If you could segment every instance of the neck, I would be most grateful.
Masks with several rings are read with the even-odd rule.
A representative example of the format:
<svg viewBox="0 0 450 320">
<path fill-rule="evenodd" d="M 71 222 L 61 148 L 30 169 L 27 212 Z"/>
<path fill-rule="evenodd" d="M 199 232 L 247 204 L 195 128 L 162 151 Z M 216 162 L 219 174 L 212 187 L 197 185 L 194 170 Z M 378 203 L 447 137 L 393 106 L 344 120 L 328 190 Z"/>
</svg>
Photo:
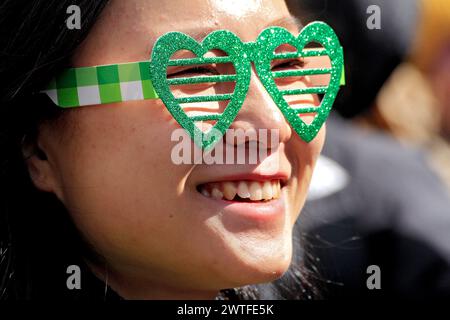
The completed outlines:
<svg viewBox="0 0 450 320">
<path fill-rule="evenodd" d="M 108 268 L 103 268 L 89 262 L 86 262 L 96 277 L 100 279 L 120 296 L 125 299 L 130 300 L 213 300 L 219 292 L 214 290 L 210 291 L 206 290 L 195 290 L 172 286 L 145 279 L 125 275 L 125 273 L 113 271 Z"/>
</svg>

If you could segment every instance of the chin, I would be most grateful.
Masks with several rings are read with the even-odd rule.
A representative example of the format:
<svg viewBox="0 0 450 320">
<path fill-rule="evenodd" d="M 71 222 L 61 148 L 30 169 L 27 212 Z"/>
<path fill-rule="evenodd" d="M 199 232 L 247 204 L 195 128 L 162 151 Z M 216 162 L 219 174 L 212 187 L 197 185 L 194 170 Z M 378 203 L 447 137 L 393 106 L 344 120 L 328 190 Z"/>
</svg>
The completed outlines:
<svg viewBox="0 0 450 320">
<path fill-rule="evenodd" d="M 246 285 L 264 283 L 273 281 L 281 277 L 288 269 L 290 265 L 292 257 L 292 244 L 290 240 L 284 240 L 279 243 L 267 242 L 261 242 L 250 245 L 247 243 L 241 246 L 239 251 L 235 252 L 235 257 L 234 261 L 229 261 L 228 267 L 222 270 L 228 273 L 226 275 L 230 281 L 229 287 L 238 287 Z"/>
</svg>

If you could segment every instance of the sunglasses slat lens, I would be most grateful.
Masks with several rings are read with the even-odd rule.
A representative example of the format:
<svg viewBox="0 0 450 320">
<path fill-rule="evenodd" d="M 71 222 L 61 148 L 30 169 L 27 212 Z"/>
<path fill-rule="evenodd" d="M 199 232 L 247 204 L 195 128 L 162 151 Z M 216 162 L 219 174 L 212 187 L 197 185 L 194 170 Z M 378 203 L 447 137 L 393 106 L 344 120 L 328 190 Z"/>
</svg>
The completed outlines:
<svg viewBox="0 0 450 320">
<path fill-rule="evenodd" d="M 193 116 L 189 117 L 191 120 L 195 122 L 200 121 L 215 121 L 220 120 L 221 116 L 221 114 L 207 114 L 205 115 L 201 115 Z"/>
<path fill-rule="evenodd" d="M 286 77 L 312 75 L 323 74 L 327 74 L 332 72 L 332 68 L 311 68 L 309 69 L 289 70 L 278 71 L 272 72 L 273 77 L 276 78 L 281 78 Z"/>
<path fill-rule="evenodd" d="M 194 84 L 213 82 L 225 82 L 236 81 L 236 75 L 217 75 L 215 76 L 205 76 L 189 77 L 175 78 L 171 79 L 167 79 L 167 83 L 170 85 Z"/>
<path fill-rule="evenodd" d="M 302 57 L 306 57 L 321 56 L 328 55 L 327 50 L 325 49 L 315 49 L 313 50 L 305 50 L 299 53 L 300 52 L 289 52 L 277 53 L 273 55 L 273 59 L 290 59 Z"/>
<path fill-rule="evenodd" d="M 283 95 L 293 95 L 312 94 L 324 94 L 327 92 L 328 88 L 328 86 L 317 86 L 319 87 L 315 87 L 296 89 L 292 89 L 280 90 L 280 93 Z"/>
<path fill-rule="evenodd" d="M 195 58 L 179 59 L 169 60 L 168 65 L 169 66 L 178 66 L 199 65 L 203 64 L 224 63 L 231 63 L 232 59 L 228 56 L 216 56 L 212 57 L 205 57 Z"/>
<path fill-rule="evenodd" d="M 318 109 L 318 107 L 301 107 L 297 108 L 291 108 L 298 114 L 304 114 L 313 113 L 317 113 Z"/>
<path fill-rule="evenodd" d="M 187 103 L 207 102 L 216 101 L 232 100 L 233 94 L 219 94 L 217 95 L 208 95 L 202 96 L 182 97 L 174 99 L 180 104 Z"/>
</svg>

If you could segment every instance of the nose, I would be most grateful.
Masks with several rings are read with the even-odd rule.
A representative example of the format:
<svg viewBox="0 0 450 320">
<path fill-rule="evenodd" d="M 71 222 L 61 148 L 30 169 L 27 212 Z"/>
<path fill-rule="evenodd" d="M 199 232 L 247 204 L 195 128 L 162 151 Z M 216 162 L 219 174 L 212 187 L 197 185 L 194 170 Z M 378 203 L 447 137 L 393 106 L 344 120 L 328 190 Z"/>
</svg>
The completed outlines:
<svg viewBox="0 0 450 320">
<path fill-rule="evenodd" d="M 253 67 L 252 71 L 250 83 L 247 95 L 240 110 L 230 128 L 235 130 L 240 129 L 245 131 L 250 130 L 254 130 L 259 133 L 261 128 L 267 130 L 267 134 L 270 135 L 273 130 L 278 130 L 279 143 L 287 142 L 291 138 L 292 130 L 290 126 L 259 79 Z M 271 139 L 267 139 L 267 148 L 271 148 L 270 143 Z M 260 139 L 258 133 L 256 139 Z"/>
</svg>

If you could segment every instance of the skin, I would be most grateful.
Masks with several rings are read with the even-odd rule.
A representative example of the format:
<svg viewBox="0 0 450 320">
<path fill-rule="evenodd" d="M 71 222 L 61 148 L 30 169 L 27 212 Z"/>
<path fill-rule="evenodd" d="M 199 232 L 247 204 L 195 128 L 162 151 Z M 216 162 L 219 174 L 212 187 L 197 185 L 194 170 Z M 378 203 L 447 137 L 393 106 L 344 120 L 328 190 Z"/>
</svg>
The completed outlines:
<svg viewBox="0 0 450 320">
<path fill-rule="evenodd" d="M 279 146 L 272 151 L 272 156 L 257 165 L 174 165 L 169 156 L 175 143 L 170 140 L 171 133 L 179 127 L 159 100 L 135 101 L 68 110 L 64 117 L 65 127 L 46 124 L 41 126 L 37 144 L 48 157 L 44 160 L 34 156 L 28 163 L 30 174 L 36 186 L 42 190 L 55 193 L 68 210 L 76 225 L 107 266 L 108 284 L 125 299 L 209 299 L 215 297 L 220 289 L 271 281 L 281 276 L 289 267 L 292 251 L 292 228 L 304 203 L 314 165 L 323 145 L 325 134 L 324 127 L 312 142 L 304 143 L 289 126 L 253 71 L 249 92 L 241 110 L 231 128 L 279 129 Z M 225 0 L 157 1 L 126 0 L 110 2 L 86 40 L 78 49 L 72 60 L 74 67 L 147 60 L 156 37 L 170 31 L 181 31 L 191 34 L 208 32 L 217 29 L 228 29 L 238 35 L 242 41 L 254 41 L 261 30 L 279 20 L 291 16 L 283 0 L 234 1 L 231 7 Z M 216 181 L 219 176 L 248 173 L 263 173 L 274 157 L 278 158 L 280 170 L 287 174 L 287 185 L 281 194 L 286 207 L 281 218 L 273 220 L 246 220 L 230 217 L 206 202 L 195 188 L 201 182 Z M 98 277 L 106 279 L 105 265 L 89 261 L 91 268 Z M 283 25 L 298 34 L 298 25 Z M 306 100 L 313 102 L 317 99 L 307 95 Z"/>
</svg>

